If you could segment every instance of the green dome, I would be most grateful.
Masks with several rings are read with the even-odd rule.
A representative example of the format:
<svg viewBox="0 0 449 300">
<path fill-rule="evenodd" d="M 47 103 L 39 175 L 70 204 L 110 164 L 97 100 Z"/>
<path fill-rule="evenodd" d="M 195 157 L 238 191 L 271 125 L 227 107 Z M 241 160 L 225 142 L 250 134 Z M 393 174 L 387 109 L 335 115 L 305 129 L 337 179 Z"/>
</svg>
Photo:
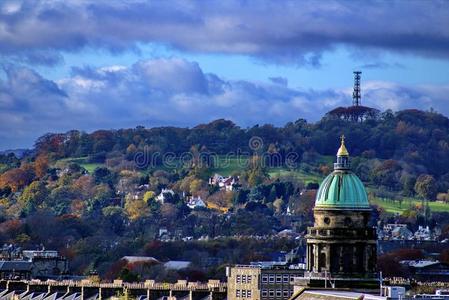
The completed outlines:
<svg viewBox="0 0 449 300">
<path fill-rule="evenodd" d="M 348 170 L 336 170 L 326 177 L 321 184 L 317 194 L 315 205 L 316 208 L 331 208 L 364 209 L 370 207 L 365 189 L 363 184 L 359 178 L 355 174 Z"/>
<path fill-rule="evenodd" d="M 337 161 L 334 165 L 334 171 L 323 180 L 317 193 L 315 204 L 315 208 L 326 208 L 349 209 L 368 209 L 370 208 L 365 188 L 361 181 L 350 169 L 349 154 L 344 143 L 344 135 L 341 138 L 341 146 L 337 153 Z"/>
</svg>

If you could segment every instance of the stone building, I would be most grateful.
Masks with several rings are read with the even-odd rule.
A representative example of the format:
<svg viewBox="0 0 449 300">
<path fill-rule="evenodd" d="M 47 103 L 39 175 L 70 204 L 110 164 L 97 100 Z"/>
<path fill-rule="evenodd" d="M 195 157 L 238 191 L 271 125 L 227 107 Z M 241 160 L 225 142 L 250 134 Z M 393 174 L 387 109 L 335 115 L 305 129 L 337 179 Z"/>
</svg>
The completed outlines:
<svg viewBox="0 0 449 300">
<path fill-rule="evenodd" d="M 343 135 L 337 155 L 337 161 L 334 165 L 334 171 L 324 179 L 317 193 L 314 210 L 315 226 L 309 227 L 306 237 L 307 241 L 306 260 L 306 271 L 302 282 L 307 286 L 324 286 L 351 287 L 360 285 L 362 280 L 364 287 L 371 283 L 374 287 L 377 283 L 376 266 L 376 245 L 377 239 L 376 230 L 369 225 L 371 211 L 364 185 L 356 175 L 351 171 L 348 151 L 345 146 Z"/>
<path fill-rule="evenodd" d="M 292 283 L 295 278 L 304 274 L 304 270 L 285 265 L 269 265 L 265 266 L 261 265 L 236 265 L 238 266 L 228 267 L 227 270 L 228 293 L 227 298 L 229 300 L 241 300 L 245 299 L 258 300 L 274 299 L 279 300 L 289 299 L 293 293 L 293 287 Z"/>
</svg>

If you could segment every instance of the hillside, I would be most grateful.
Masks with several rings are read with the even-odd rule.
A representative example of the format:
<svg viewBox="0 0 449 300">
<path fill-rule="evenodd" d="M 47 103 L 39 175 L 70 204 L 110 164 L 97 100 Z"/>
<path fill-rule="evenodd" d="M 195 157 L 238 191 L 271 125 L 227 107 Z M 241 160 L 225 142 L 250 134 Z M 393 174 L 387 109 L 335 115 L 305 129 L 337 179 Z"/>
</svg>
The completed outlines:
<svg viewBox="0 0 449 300">
<path fill-rule="evenodd" d="M 241 128 L 228 120 L 218 120 L 191 128 L 177 128 L 173 127 L 100 130 L 90 133 L 75 131 L 46 135 L 37 139 L 35 148 L 20 159 L 13 154 L 0 155 L 0 243 L 9 243 L 30 248 L 40 245 L 58 250 L 71 259 L 71 272 L 86 274 L 95 269 L 102 276 L 116 276 L 119 271 L 113 264 L 120 257 L 126 255 L 153 255 L 156 241 L 161 240 L 160 229 L 167 229 L 171 240 L 221 237 L 274 236 L 284 229 L 292 228 L 301 233 L 312 220 L 313 195 L 320 182 L 332 169 L 340 135 L 345 134 L 354 172 L 365 182 L 371 203 L 377 208 L 376 220 L 394 221 L 393 213 L 412 226 L 423 224 L 431 215 L 433 225 L 443 227 L 447 225 L 449 178 L 449 119 L 439 114 L 415 110 L 395 112 L 390 111 L 356 122 L 327 115 L 316 124 L 298 120 L 281 127 L 266 125 Z M 197 254 L 172 250 L 173 244 L 166 243 L 156 246 L 163 259 L 189 259 Z M 252 258 L 231 255 L 232 245 L 219 256 L 229 262 L 246 262 Z M 222 186 L 212 180 L 217 173 L 233 184 Z M 202 199 L 208 208 L 190 206 L 195 199 Z M 213 256 L 213 248 L 202 249 Z M 260 257 L 267 256 L 267 252 L 259 252 Z M 292 214 L 296 220 L 294 224 L 289 218 Z"/>
</svg>

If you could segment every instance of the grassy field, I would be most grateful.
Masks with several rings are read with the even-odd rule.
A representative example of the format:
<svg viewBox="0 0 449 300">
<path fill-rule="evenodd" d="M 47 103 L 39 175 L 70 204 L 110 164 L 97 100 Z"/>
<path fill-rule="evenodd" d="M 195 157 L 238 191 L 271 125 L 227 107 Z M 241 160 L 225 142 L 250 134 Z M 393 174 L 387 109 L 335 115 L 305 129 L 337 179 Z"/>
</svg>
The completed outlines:
<svg viewBox="0 0 449 300">
<path fill-rule="evenodd" d="M 96 163 L 88 163 L 87 161 L 87 157 L 79 157 L 75 158 L 70 158 L 62 159 L 58 160 L 55 164 L 55 166 L 59 167 L 62 165 L 73 162 L 78 164 L 82 167 L 86 169 L 89 173 L 92 173 L 97 167 L 101 167 L 105 165 L 104 164 Z"/>
<path fill-rule="evenodd" d="M 305 172 L 299 169 L 291 170 L 290 170 L 283 168 L 271 168 L 268 172 L 270 176 L 270 178 L 277 179 L 275 178 L 290 177 L 297 179 L 298 181 L 302 181 L 307 184 L 307 183 L 312 182 L 320 183 L 323 179 L 324 177 L 320 175 L 312 173 Z"/>
<path fill-rule="evenodd" d="M 224 176 L 229 176 L 236 172 L 240 172 L 245 170 L 248 163 L 248 157 L 233 157 L 219 156 L 218 162 L 215 162 L 215 168 L 213 168 L 212 173 L 217 173 Z"/>
<path fill-rule="evenodd" d="M 416 209 L 416 206 L 422 204 L 421 200 L 412 198 L 406 198 L 401 202 L 389 199 L 371 198 L 370 200 L 371 204 L 377 205 L 383 208 L 388 212 L 395 213 L 401 213 L 408 209 Z M 446 203 L 433 201 L 434 202 L 429 202 L 429 207 L 431 211 L 436 212 L 449 212 L 449 204 Z"/>
<path fill-rule="evenodd" d="M 248 162 L 248 157 L 242 157 L 238 158 L 234 157 L 228 157 L 220 156 L 215 168 L 213 169 L 211 173 L 217 173 L 224 176 L 228 176 L 234 174 L 232 173 L 241 172 L 245 170 Z M 306 183 L 311 182 L 315 182 L 320 183 L 323 178 L 318 174 L 316 174 L 305 172 L 299 169 L 290 170 L 290 169 L 283 167 L 277 167 L 275 168 L 268 168 L 268 173 L 271 179 L 272 178 L 292 177 L 297 179 Z"/>
</svg>

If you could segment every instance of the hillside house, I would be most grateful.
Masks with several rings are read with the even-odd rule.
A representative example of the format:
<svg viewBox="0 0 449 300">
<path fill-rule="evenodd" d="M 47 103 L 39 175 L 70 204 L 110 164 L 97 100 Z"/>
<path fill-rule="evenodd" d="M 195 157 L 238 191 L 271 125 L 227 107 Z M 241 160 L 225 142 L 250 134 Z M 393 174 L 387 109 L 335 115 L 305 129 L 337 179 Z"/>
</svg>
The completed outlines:
<svg viewBox="0 0 449 300">
<path fill-rule="evenodd" d="M 239 181 L 239 177 L 237 176 L 230 176 L 226 177 L 219 174 L 215 174 L 213 177 L 209 178 L 209 185 L 218 186 L 220 190 L 224 190 L 229 191 L 235 190 L 235 186 Z"/>
<path fill-rule="evenodd" d="M 205 203 L 200 196 L 196 196 L 198 197 L 191 197 L 187 203 L 187 205 L 190 209 L 201 208 L 205 208 L 207 207 Z"/>
</svg>

